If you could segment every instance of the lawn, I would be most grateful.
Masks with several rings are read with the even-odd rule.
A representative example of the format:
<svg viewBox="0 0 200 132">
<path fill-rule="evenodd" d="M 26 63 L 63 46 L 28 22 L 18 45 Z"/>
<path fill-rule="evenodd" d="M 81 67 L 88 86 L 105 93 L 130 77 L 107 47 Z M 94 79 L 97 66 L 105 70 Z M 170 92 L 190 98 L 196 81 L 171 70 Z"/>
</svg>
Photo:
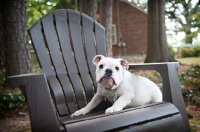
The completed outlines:
<svg viewBox="0 0 200 132">
<path fill-rule="evenodd" d="M 175 59 L 183 64 L 199 64 L 200 66 L 200 57 L 187 57 L 185 58 L 175 58 Z"/>
</svg>

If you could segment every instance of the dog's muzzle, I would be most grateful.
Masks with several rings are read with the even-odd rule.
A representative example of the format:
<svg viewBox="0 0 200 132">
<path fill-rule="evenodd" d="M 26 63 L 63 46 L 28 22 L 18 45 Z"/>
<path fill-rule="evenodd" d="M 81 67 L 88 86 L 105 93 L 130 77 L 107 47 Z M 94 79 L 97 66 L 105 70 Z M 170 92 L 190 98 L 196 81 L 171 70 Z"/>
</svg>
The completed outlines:
<svg viewBox="0 0 200 132">
<path fill-rule="evenodd" d="M 111 88 L 115 83 L 115 81 L 112 76 L 113 74 L 113 73 L 112 69 L 106 69 L 105 72 L 104 76 L 100 79 L 100 83 L 106 88 Z"/>
</svg>

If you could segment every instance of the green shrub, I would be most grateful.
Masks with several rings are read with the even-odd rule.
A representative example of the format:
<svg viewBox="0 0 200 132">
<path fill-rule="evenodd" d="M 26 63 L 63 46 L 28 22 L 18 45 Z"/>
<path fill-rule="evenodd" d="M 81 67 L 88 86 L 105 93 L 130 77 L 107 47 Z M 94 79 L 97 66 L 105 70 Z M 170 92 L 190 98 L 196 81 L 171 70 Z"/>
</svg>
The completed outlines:
<svg viewBox="0 0 200 132">
<path fill-rule="evenodd" d="M 41 72 L 39 71 L 41 70 L 40 67 L 38 63 L 33 65 L 32 66 L 32 71 L 35 73 Z"/>
<path fill-rule="evenodd" d="M 193 46 L 193 47 L 189 49 L 190 48 L 182 48 L 181 51 L 181 56 L 184 57 L 200 57 L 200 46 L 199 45 L 197 46 Z"/>
<path fill-rule="evenodd" d="M 174 57 L 175 57 L 175 53 L 176 54 L 172 46 L 170 45 L 168 45 L 168 47 L 170 54 Z"/>
<path fill-rule="evenodd" d="M 25 99 L 21 92 L 11 91 L 13 92 L 8 92 L 8 93 L 4 91 L 0 91 L 0 111 L 8 109 L 11 109 L 24 106 L 25 102 Z"/>
<path fill-rule="evenodd" d="M 189 98 L 191 100 L 193 100 L 191 101 L 197 103 L 195 104 L 200 104 L 200 91 L 197 89 L 193 89 L 189 90 L 183 90 L 183 94 Z"/>
<path fill-rule="evenodd" d="M 180 73 L 179 76 L 180 82 L 183 87 L 184 85 L 183 91 L 183 95 L 187 97 L 188 97 L 188 99 L 195 103 L 199 104 L 200 106 L 200 65 L 191 65 L 191 67 L 188 71 Z"/>
<path fill-rule="evenodd" d="M 181 57 L 192 57 L 193 55 L 192 50 L 187 48 L 182 48 L 181 51 Z"/>
<path fill-rule="evenodd" d="M 193 56 L 196 57 L 200 57 L 200 46 L 198 45 L 199 46 L 194 46 L 192 49 Z"/>
<path fill-rule="evenodd" d="M 25 102 L 25 99 L 21 92 L 7 90 L 5 87 L 5 70 L 1 70 L 3 71 L 0 71 L 0 113 L 3 110 L 12 109 L 17 107 L 21 107 L 24 106 Z"/>
<path fill-rule="evenodd" d="M 0 90 L 2 90 L 5 86 L 5 70 L 1 70 L 0 73 Z"/>
</svg>

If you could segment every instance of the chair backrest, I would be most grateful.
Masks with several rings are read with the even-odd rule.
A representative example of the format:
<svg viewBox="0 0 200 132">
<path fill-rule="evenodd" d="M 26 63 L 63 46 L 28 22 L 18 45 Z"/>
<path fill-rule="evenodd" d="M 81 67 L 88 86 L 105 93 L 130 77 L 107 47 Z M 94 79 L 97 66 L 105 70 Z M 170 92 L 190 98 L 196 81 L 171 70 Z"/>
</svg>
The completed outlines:
<svg viewBox="0 0 200 132">
<path fill-rule="evenodd" d="M 52 97 L 56 108 L 58 112 L 59 117 L 68 116 L 75 111 L 83 107 L 90 101 L 94 94 L 96 89 L 95 68 L 92 64 L 92 60 L 95 55 L 98 54 L 106 55 L 105 40 L 105 32 L 104 28 L 97 22 L 86 15 L 72 10 L 68 10 L 60 9 L 62 10 L 57 10 L 41 18 L 41 20 L 35 23 L 29 30 L 29 34 L 39 62 L 40 66 L 42 70 L 41 72 L 45 74 L 53 97 Z"/>
</svg>

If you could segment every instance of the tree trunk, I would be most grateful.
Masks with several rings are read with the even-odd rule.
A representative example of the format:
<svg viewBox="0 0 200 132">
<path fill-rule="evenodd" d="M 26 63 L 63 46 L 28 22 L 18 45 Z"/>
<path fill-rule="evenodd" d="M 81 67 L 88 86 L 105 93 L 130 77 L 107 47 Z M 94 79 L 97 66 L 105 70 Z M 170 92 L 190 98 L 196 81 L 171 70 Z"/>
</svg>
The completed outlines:
<svg viewBox="0 0 200 132">
<path fill-rule="evenodd" d="M 100 15 L 100 22 L 105 28 L 106 40 L 106 44 L 107 56 L 112 57 L 112 41 L 111 37 L 112 31 L 112 5 L 113 1 L 111 0 L 101 0 Z"/>
<path fill-rule="evenodd" d="M 97 8 L 97 4 L 96 0 L 80 0 L 80 9 L 79 10 L 84 13 L 91 17 L 95 20 L 96 20 L 96 14 Z"/>
<path fill-rule="evenodd" d="M 4 54 L 4 50 L 3 50 L 5 46 L 3 45 L 3 41 L 2 41 L 4 39 L 2 38 L 2 32 L 3 30 L 2 30 L 3 27 L 2 27 L 2 12 L 1 12 L 1 8 L 0 8 L 0 70 L 4 67 L 4 61 L 5 61 L 5 54 Z M 1 7 L 1 6 L 0 6 Z"/>
<path fill-rule="evenodd" d="M 3 45 L 5 45 L 5 47 L 4 52 L 6 57 L 5 60 L 6 75 L 8 76 L 21 74 L 30 73 L 31 71 L 31 62 L 30 51 L 28 41 L 27 30 L 26 19 L 25 0 L 2 0 L 0 5 L 2 16 L 2 26 L 1 30 L 2 30 Z"/>
<path fill-rule="evenodd" d="M 165 17 L 165 0 L 148 0 L 148 39 L 147 52 L 147 56 L 145 62 L 145 63 L 156 62 L 164 62 L 175 61 L 173 57 L 170 54 L 168 50 L 168 48 L 166 40 L 166 36 Z"/>
</svg>

